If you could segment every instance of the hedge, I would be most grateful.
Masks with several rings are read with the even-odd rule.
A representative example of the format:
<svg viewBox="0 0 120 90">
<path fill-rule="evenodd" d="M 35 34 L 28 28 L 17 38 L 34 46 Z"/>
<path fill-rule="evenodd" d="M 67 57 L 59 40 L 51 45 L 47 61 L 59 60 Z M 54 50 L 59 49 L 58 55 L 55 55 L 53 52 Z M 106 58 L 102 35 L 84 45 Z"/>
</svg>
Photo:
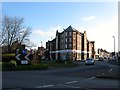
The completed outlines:
<svg viewBox="0 0 120 90">
<path fill-rule="evenodd" d="M 48 68 L 48 66 L 44 64 L 32 65 L 19 65 L 16 67 L 13 63 L 9 62 L 4 62 L 2 65 L 2 70 L 5 71 L 16 71 L 23 70 L 21 71 L 26 70 L 47 70 Z"/>
<path fill-rule="evenodd" d="M 4 62 L 8 62 L 12 60 L 15 60 L 15 54 L 2 54 L 2 61 Z"/>
</svg>

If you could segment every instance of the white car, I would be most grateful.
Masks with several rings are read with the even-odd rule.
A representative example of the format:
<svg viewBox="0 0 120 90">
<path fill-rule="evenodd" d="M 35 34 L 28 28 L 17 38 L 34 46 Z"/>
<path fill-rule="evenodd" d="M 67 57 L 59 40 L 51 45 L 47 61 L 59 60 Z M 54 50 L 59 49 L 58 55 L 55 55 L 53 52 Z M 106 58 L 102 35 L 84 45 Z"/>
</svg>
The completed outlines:
<svg viewBox="0 0 120 90">
<path fill-rule="evenodd" d="M 94 65 L 95 62 L 94 59 L 86 59 L 85 61 L 85 65 Z"/>
</svg>

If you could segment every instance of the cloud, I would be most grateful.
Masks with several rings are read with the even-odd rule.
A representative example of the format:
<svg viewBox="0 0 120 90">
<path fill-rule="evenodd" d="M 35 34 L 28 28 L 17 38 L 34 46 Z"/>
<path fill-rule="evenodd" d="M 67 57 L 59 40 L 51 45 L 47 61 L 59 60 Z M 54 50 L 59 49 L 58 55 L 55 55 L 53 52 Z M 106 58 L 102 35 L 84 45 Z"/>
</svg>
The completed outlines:
<svg viewBox="0 0 120 90">
<path fill-rule="evenodd" d="M 89 30 L 85 27 L 83 26 L 79 26 L 75 28 L 79 31 L 79 32 L 84 33 L 84 31 Z"/>
<path fill-rule="evenodd" d="M 55 37 L 56 31 L 56 30 L 61 31 L 62 31 L 61 26 L 57 26 L 55 27 L 51 27 L 46 31 L 41 29 L 33 30 L 33 34 L 34 34 L 38 35 L 42 37 L 46 37 L 50 36 L 51 37 Z"/>
<path fill-rule="evenodd" d="M 85 21 L 89 21 L 97 18 L 95 17 L 97 16 L 90 16 L 86 17 L 83 17 L 84 22 Z"/>
<path fill-rule="evenodd" d="M 41 46 L 41 40 L 43 43 L 44 48 L 45 46 L 47 41 L 55 38 L 56 32 L 57 29 L 59 32 L 63 31 L 61 27 L 62 26 L 56 26 L 54 27 L 50 27 L 46 30 L 48 31 L 41 29 L 37 29 L 32 31 L 31 39 L 35 42 L 33 43 L 38 43 L 35 45 L 40 46 Z M 34 41 L 33 39 L 34 36 Z"/>
<path fill-rule="evenodd" d="M 34 30 L 33 33 L 33 34 L 38 35 L 42 37 L 50 36 L 54 33 L 53 32 L 41 30 L 42 29 L 36 29 L 38 30 Z"/>
<path fill-rule="evenodd" d="M 51 31 L 55 31 L 56 33 L 56 29 L 57 30 L 61 32 L 62 31 L 62 27 L 61 26 L 58 26 L 50 28 Z"/>
<path fill-rule="evenodd" d="M 92 28 L 83 28 L 84 30 L 82 31 L 86 30 L 87 34 L 88 40 L 92 40 L 93 41 L 94 40 L 95 41 L 95 45 L 96 49 L 98 48 L 102 48 L 112 52 L 115 50 L 113 50 L 114 48 L 114 40 L 112 36 L 116 36 L 115 37 L 116 44 L 115 42 L 116 46 L 115 44 L 116 48 L 116 52 L 118 49 L 118 19 L 116 15 L 115 17 L 113 17 L 109 20 L 105 20 L 100 22 Z"/>
</svg>

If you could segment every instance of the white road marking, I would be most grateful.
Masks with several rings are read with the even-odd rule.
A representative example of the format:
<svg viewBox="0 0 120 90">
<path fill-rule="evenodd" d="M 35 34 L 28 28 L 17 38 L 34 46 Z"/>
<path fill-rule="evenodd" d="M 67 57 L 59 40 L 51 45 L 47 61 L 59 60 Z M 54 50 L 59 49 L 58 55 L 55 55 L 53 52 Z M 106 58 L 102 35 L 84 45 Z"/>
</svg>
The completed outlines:
<svg viewBox="0 0 120 90">
<path fill-rule="evenodd" d="M 78 81 L 71 81 L 69 82 L 64 83 L 66 84 L 76 83 Z"/>
<path fill-rule="evenodd" d="M 38 86 L 35 88 L 40 88 L 51 87 L 55 85 L 45 85 L 43 86 Z"/>
<path fill-rule="evenodd" d="M 107 72 L 111 72 L 112 71 L 112 67 L 111 69 Z"/>
<path fill-rule="evenodd" d="M 85 80 L 90 80 L 95 78 L 96 77 L 92 77 Z"/>
<path fill-rule="evenodd" d="M 79 87 L 67 85 L 58 84 L 58 86 L 63 86 L 71 88 L 81 88 L 83 87 Z"/>
</svg>

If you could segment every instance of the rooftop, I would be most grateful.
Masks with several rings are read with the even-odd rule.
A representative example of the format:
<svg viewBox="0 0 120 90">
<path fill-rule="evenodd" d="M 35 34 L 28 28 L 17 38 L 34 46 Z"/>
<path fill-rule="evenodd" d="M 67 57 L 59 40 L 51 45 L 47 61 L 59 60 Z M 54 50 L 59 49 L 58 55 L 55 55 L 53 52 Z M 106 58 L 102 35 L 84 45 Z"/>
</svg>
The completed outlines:
<svg viewBox="0 0 120 90">
<path fill-rule="evenodd" d="M 70 25 L 67 29 L 64 30 L 66 31 L 78 31 Z"/>
</svg>

